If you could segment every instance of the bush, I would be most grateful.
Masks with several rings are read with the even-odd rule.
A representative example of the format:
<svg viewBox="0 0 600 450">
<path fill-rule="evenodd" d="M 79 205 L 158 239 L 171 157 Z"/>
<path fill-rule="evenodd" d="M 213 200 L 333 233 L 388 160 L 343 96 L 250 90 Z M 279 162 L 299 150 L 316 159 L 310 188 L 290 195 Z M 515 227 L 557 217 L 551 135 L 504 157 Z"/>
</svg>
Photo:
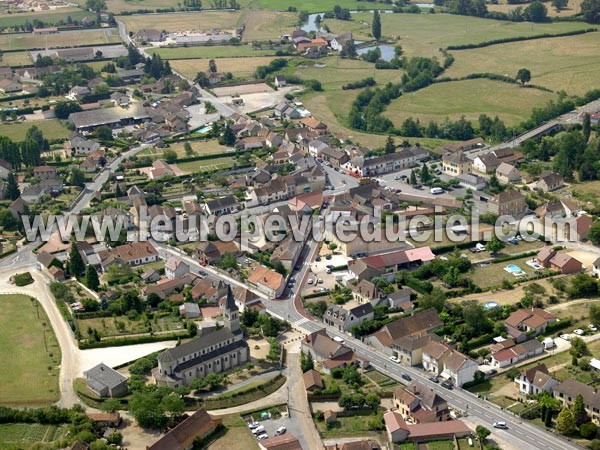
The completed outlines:
<svg viewBox="0 0 600 450">
<path fill-rule="evenodd" d="M 14 282 L 16 286 L 20 287 L 28 285 L 34 282 L 33 278 L 29 272 L 28 272 L 23 273 L 14 275 Z"/>
<path fill-rule="evenodd" d="M 598 429 L 598 427 L 592 422 L 586 422 L 588 423 L 583 423 L 580 427 L 580 433 L 582 437 L 586 439 L 590 439 L 596 436 Z"/>
</svg>

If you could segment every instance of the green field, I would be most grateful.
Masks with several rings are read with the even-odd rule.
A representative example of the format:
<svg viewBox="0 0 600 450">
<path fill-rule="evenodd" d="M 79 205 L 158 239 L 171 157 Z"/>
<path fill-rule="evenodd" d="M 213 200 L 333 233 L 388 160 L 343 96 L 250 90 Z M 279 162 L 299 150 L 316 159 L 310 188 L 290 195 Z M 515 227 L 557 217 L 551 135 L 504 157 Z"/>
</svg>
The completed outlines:
<svg viewBox="0 0 600 450">
<path fill-rule="evenodd" d="M 275 56 L 276 50 L 256 50 L 252 47 L 247 45 L 228 45 L 224 46 L 204 46 L 154 49 L 149 50 L 149 53 L 155 53 L 159 55 L 164 59 L 191 59 L 214 58 L 249 57 Z M 240 61 L 241 65 L 244 62 Z"/>
<path fill-rule="evenodd" d="M 503 38 L 521 36 L 529 36 L 547 33 L 555 34 L 587 28 L 586 24 L 574 22 L 548 23 L 537 24 L 529 23 L 518 23 L 447 14 L 382 14 L 381 18 L 383 35 L 390 38 L 396 38 L 407 54 L 427 57 L 439 55 L 438 49 L 453 45 L 476 43 Z M 372 14 L 367 13 L 355 14 L 352 21 L 324 21 L 333 32 L 352 31 L 357 39 L 366 38 L 371 29 Z M 361 21 L 368 22 L 364 26 Z"/>
<path fill-rule="evenodd" d="M 474 73 L 488 72 L 504 75 L 515 76 L 518 70 L 523 67 L 527 68 L 531 71 L 532 77 L 531 83 L 549 88 L 555 91 L 564 90 L 569 94 L 582 94 L 591 89 L 600 87 L 600 83 L 597 74 L 600 69 L 600 55 L 597 50 L 600 46 L 600 32 L 559 38 L 544 39 L 498 45 L 477 49 L 457 51 L 452 52 L 456 60 L 452 67 L 445 74 L 452 77 L 459 77 Z"/>
<path fill-rule="evenodd" d="M 34 125 L 38 127 L 43 133 L 45 138 L 51 140 L 69 137 L 70 131 L 57 119 L 48 119 L 50 120 L 45 120 L 29 122 L 0 124 L 0 135 L 9 137 L 11 140 L 19 141 L 24 139 L 28 129 Z"/>
<path fill-rule="evenodd" d="M 103 30 L 75 31 L 63 32 L 55 34 L 45 35 L 35 35 L 28 33 L 0 34 L 0 48 L 7 50 L 26 50 L 34 48 L 46 48 L 70 46 L 74 45 L 74 42 L 84 36 L 86 44 L 103 44 L 120 42 L 120 37 L 116 28 Z"/>
<path fill-rule="evenodd" d="M 188 141 L 197 156 L 210 155 L 224 154 L 229 147 L 220 145 L 216 139 L 206 140 Z M 183 158 L 187 157 L 184 148 L 184 143 L 180 142 L 169 144 L 168 150 L 176 151 L 178 158 Z M 141 156 L 150 156 L 154 158 L 161 158 L 163 155 L 163 150 L 152 147 L 144 150 L 138 154 Z"/>
<path fill-rule="evenodd" d="M 544 105 L 547 101 L 556 98 L 555 94 L 535 89 L 522 88 L 518 85 L 484 79 L 476 79 L 434 84 L 416 92 L 405 94 L 391 103 L 384 114 L 393 121 L 396 126 L 400 127 L 403 121 L 408 117 L 419 118 L 422 123 L 427 123 L 432 120 L 441 123 L 447 116 L 451 119 L 457 119 L 464 115 L 466 119 L 476 122 L 480 114 L 484 113 L 492 117 L 497 115 L 508 125 L 518 124 L 529 117 L 531 111 L 534 107 Z"/>
<path fill-rule="evenodd" d="M 0 307 L 2 311 L 0 318 L 0 358 L 4 362 L 0 374 L 0 404 L 20 406 L 31 405 L 42 405 L 55 402 L 59 397 L 58 381 L 60 358 L 60 349 L 47 317 L 42 307 L 36 308 L 27 296 L 19 295 L 1 295 L 0 300 Z M 49 351 L 45 351 L 44 336 Z M 46 324 L 45 333 L 43 324 Z M 39 319 L 37 314 L 39 310 Z"/>
<path fill-rule="evenodd" d="M 27 51 L 18 51 L 20 52 L 3 53 L 1 57 L 1 65 L 4 66 L 12 66 L 10 67 L 27 65 L 33 63 L 30 53 Z"/>
<path fill-rule="evenodd" d="M 236 11 L 218 11 L 192 12 L 184 14 L 165 14 L 143 15 L 123 16 L 119 18 L 126 24 L 127 30 L 135 32 L 141 29 L 150 28 L 156 28 L 168 31 L 179 31 L 197 29 L 209 29 L 218 28 L 226 30 L 246 26 L 241 40 L 246 41 L 276 39 L 282 34 L 289 32 L 297 22 L 298 17 L 297 13 L 293 13 L 273 11 L 243 10 Z"/>
<path fill-rule="evenodd" d="M 290 7 L 294 7 L 301 11 L 306 11 L 310 13 L 314 13 L 328 11 L 332 11 L 335 5 L 339 5 L 344 8 L 355 10 L 390 9 L 392 4 L 381 2 L 369 2 L 350 0 L 327 0 L 323 1 L 315 0 L 305 0 L 300 3 L 292 0 L 251 0 L 248 4 L 248 8 L 265 9 L 286 10 Z"/>
<path fill-rule="evenodd" d="M 87 16 L 90 16 L 90 13 L 80 10 L 72 8 L 63 8 L 53 11 L 35 12 L 4 14 L 0 14 L 0 28 L 5 28 L 22 25 L 35 19 L 44 21 L 47 25 L 55 24 L 62 20 L 66 22 L 66 21 L 69 16 L 74 20 L 80 20 Z"/>
<path fill-rule="evenodd" d="M 181 163 L 177 164 L 180 169 L 185 172 L 190 173 L 194 173 L 210 171 L 216 170 L 227 169 L 231 168 L 233 164 L 233 157 L 221 157 L 212 159 Z"/>
<path fill-rule="evenodd" d="M 217 67 L 220 72 L 231 72 L 235 78 L 249 78 L 253 76 L 257 67 L 263 65 L 269 64 L 273 57 L 249 57 L 247 58 L 220 58 L 216 60 Z M 189 60 L 175 60 L 171 61 L 171 67 L 175 70 L 190 78 L 194 78 L 199 71 L 206 71 L 208 68 L 208 61 L 205 59 L 193 59 Z"/>
<path fill-rule="evenodd" d="M 15 423 L 11 424 L 0 424 L 0 448 L 5 448 L 17 446 L 20 447 L 24 446 L 29 447 L 33 444 L 42 443 L 51 443 L 66 436 L 67 432 L 67 426 L 46 425 L 36 424 Z"/>
</svg>

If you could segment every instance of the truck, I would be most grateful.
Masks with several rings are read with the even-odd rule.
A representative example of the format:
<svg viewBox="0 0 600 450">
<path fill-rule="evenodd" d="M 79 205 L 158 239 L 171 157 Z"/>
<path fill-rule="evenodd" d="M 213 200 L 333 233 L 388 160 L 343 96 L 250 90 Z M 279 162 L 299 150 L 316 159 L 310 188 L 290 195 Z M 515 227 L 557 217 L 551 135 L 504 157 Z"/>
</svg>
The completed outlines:
<svg viewBox="0 0 600 450">
<path fill-rule="evenodd" d="M 444 190 L 442 188 L 438 187 L 434 187 L 430 189 L 430 193 L 434 195 L 444 194 Z"/>
</svg>

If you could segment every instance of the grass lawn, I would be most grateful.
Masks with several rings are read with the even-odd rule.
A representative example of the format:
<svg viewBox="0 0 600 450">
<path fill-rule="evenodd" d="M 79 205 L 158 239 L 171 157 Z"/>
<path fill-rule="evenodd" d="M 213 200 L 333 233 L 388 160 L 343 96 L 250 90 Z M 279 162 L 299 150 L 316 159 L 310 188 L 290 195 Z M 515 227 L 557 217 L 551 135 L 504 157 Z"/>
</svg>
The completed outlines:
<svg viewBox="0 0 600 450">
<path fill-rule="evenodd" d="M 5 405 L 26 406 L 24 405 L 38 406 L 55 402 L 59 397 L 58 381 L 60 358 L 60 349 L 47 317 L 42 307 L 34 307 L 29 297 L 21 295 L 1 295 L 0 300 L 0 307 L 2 311 L 0 318 L 0 355 L 3 365 L 0 375 L 0 404 Z M 46 341 L 48 353 L 45 349 L 44 341 Z M 42 324 L 46 324 L 45 332 Z"/>
<path fill-rule="evenodd" d="M 41 443 L 51 443 L 64 437 L 67 432 L 67 425 L 58 426 L 54 425 L 47 425 L 23 423 L 12 423 L 10 424 L 0 424 L 0 448 L 4 448 L 16 446 L 21 447 L 21 446 L 30 447 L 34 444 Z"/>
<path fill-rule="evenodd" d="M 524 22 L 520 23 L 438 13 L 439 14 L 381 14 L 382 36 L 398 40 L 399 44 L 410 57 L 416 55 L 425 57 L 439 56 L 439 49 L 452 45 L 476 43 L 510 37 L 537 35 L 547 33 L 557 34 L 563 32 L 588 28 L 586 24 L 574 22 L 548 23 L 533 24 Z M 371 29 L 372 14 L 368 13 L 355 14 L 352 21 L 324 21 L 334 33 L 350 31 L 356 34 L 355 38 L 360 40 L 366 38 Z M 519 54 L 530 56 L 527 52 L 520 50 Z M 361 21 L 369 23 L 364 26 Z"/>
<path fill-rule="evenodd" d="M 20 66 L 30 64 L 32 63 L 32 59 L 28 51 L 21 51 L 23 52 L 18 52 L 4 53 L 1 58 L 2 65 L 7 66 Z"/>
<path fill-rule="evenodd" d="M 218 70 L 222 72 L 231 72 L 235 78 L 249 78 L 253 76 L 257 67 L 268 64 L 274 57 L 249 57 L 245 58 L 220 58 L 216 60 Z M 204 59 L 192 59 L 190 60 L 174 60 L 170 62 L 172 68 L 186 76 L 192 78 L 200 71 L 205 71 L 208 67 L 208 62 Z"/>
<path fill-rule="evenodd" d="M 507 262 L 483 266 L 475 266 L 472 272 L 468 274 L 475 284 L 482 288 L 500 285 L 504 279 L 513 282 L 519 279 L 503 269 L 510 263 L 517 266 L 529 276 L 533 275 L 535 271 L 533 268 L 524 263 L 532 258 L 529 256 Z"/>
<path fill-rule="evenodd" d="M 472 122 L 477 122 L 481 113 L 493 117 L 497 114 L 508 126 L 519 123 L 529 118 L 532 108 L 543 105 L 548 101 L 557 97 L 553 94 L 536 89 L 523 89 L 517 85 L 485 79 L 476 79 L 434 84 L 416 92 L 405 94 L 393 101 L 387 108 L 384 114 L 393 121 L 396 127 L 400 127 L 405 119 L 412 117 L 419 120 L 425 124 L 432 120 L 440 123 L 447 117 L 453 120 L 459 119 L 463 115 Z"/>
<path fill-rule="evenodd" d="M 457 51 L 452 52 L 456 60 L 445 74 L 452 77 L 459 77 L 474 73 L 490 72 L 502 75 L 515 76 L 519 68 L 526 67 L 531 71 L 532 77 L 531 83 L 543 86 L 556 91 L 563 89 L 569 94 L 582 94 L 597 86 L 597 74 L 600 67 L 600 54 L 596 51 L 600 46 L 600 32 L 596 32 L 567 37 L 544 39 L 498 45 L 477 49 Z M 511 97 L 511 104 L 517 97 Z"/>
<path fill-rule="evenodd" d="M 462 439 L 458 439 L 458 450 L 468 450 L 475 447 L 473 447 L 469 446 L 468 439 L 466 438 L 460 438 Z"/>
<path fill-rule="evenodd" d="M 147 28 L 156 28 L 168 31 L 178 31 L 194 29 L 209 29 L 218 28 L 226 30 L 231 30 L 245 25 L 245 29 L 242 37 L 243 41 L 276 39 L 282 34 L 289 32 L 298 21 L 298 14 L 285 12 L 249 10 L 238 10 L 236 11 L 214 11 L 192 12 L 184 14 L 165 14 L 145 15 L 123 16 L 119 18 L 126 24 L 127 30 L 135 32 Z"/>
<path fill-rule="evenodd" d="M 390 4 L 379 2 L 370 2 L 366 5 L 364 1 L 350 0 L 327 0 L 323 1 L 315 0 L 305 0 L 300 5 L 297 1 L 291 0 L 250 0 L 248 4 L 248 8 L 267 9 L 286 10 L 290 7 L 295 7 L 299 10 L 306 11 L 310 13 L 314 13 L 333 10 L 335 5 L 339 5 L 344 8 L 352 10 L 379 9 L 390 9 Z"/>
<path fill-rule="evenodd" d="M 124 335 L 134 333 L 141 333 L 148 332 L 151 325 L 153 332 L 168 331 L 175 331 L 185 328 L 182 322 L 179 318 L 172 316 L 161 317 L 154 319 L 147 326 L 143 315 L 136 320 L 131 320 L 126 316 L 107 317 L 103 318 L 79 319 L 77 321 L 79 328 L 85 332 L 90 327 L 98 330 L 104 337 Z"/>
<path fill-rule="evenodd" d="M 236 57 L 250 57 L 273 56 L 275 55 L 276 50 L 256 50 L 252 47 L 248 45 L 224 45 L 222 46 L 200 46 L 190 47 L 168 48 L 160 48 L 149 50 L 149 53 L 156 53 L 164 59 L 192 59 L 213 58 Z M 243 64 L 244 61 L 239 62 Z"/>
<path fill-rule="evenodd" d="M 572 16 L 579 13 L 580 11 L 581 0 L 568 0 L 568 4 L 565 8 L 558 11 L 555 8 L 551 7 L 550 3 L 546 3 L 548 17 L 563 17 Z M 489 12 L 507 12 L 513 9 L 519 5 L 509 5 L 506 1 L 502 1 L 497 4 L 487 4 Z"/>
<path fill-rule="evenodd" d="M 487 394 L 491 392 L 494 392 L 509 384 L 513 383 L 513 380 L 506 378 L 503 373 L 475 386 L 465 389 L 470 392 L 478 394 Z"/>
<path fill-rule="evenodd" d="M 47 120 L 28 122 L 24 122 L 5 124 L 0 124 L 0 135 L 6 136 L 13 140 L 19 141 L 24 139 L 28 129 L 35 125 L 41 130 L 45 138 L 49 140 L 64 138 L 69 137 L 70 131 L 57 119 L 49 119 Z"/>
<path fill-rule="evenodd" d="M 223 423 L 227 428 L 223 436 L 219 438 L 213 443 L 207 447 L 207 450 L 219 450 L 223 449 L 232 450 L 258 450 L 259 448 L 257 441 L 247 426 L 246 423 L 239 414 L 230 414 L 232 415 L 219 416 L 223 418 Z"/>
<path fill-rule="evenodd" d="M 112 29 L 98 30 L 61 32 L 56 34 L 44 35 L 33 35 L 32 33 L 0 34 L 0 48 L 13 50 L 14 49 L 47 48 L 66 46 L 73 45 L 73 40 L 85 35 L 85 44 L 100 44 L 120 42 L 117 28 L 110 28 Z"/>
<path fill-rule="evenodd" d="M 428 443 L 427 446 L 428 450 L 454 450 L 454 443 L 450 440 L 444 440 L 440 441 L 433 441 Z"/>
<path fill-rule="evenodd" d="M 331 427 L 327 428 L 324 421 L 316 421 L 315 423 L 319 432 L 323 438 L 351 437 L 356 436 L 374 436 L 380 433 L 370 430 L 370 419 L 374 418 L 374 415 L 355 415 L 357 416 L 342 417 L 338 417 Z"/>
<path fill-rule="evenodd" d="M 220 145 L 216 139 L 207 140 L 188 141 L 197 156 L 223 154 L 230 147 Z M 184 142 L 177 142 L 169 145 L 168 149 L 176 152 L 179 158 L 183 158 L 187 157 L 184 148 Z M 150 148 L 141 152 L 140 155 L 145 155 L 161 157 L 162 155 L 162 150 L 155 148 Z"/>
<path fill-rule="evenodd" d="M 89 13 L 75 8 L 62 8 L 52 11 L 43 11 L 21 13 L 5 14 L 0 14 L 0 28 L 4 28 L 22 25 L 28 22 L 33 22 L 35 19 L 44 21 L 48 25 L 56 24 L 60 21 L 66 21 L 69 16 L 74 20 L 80 20 L 89 15 Z"/>
<path fill-rule="evenodd" d="M 187 173 L 193 173 L 211 171 L 215 170 L 228 169 L 232 167 L 233 163 L 233 157 L 223 157 L 207 160 L 203 160 L 181 163 L 177 166 L 183 171 Z"/>
</svg>

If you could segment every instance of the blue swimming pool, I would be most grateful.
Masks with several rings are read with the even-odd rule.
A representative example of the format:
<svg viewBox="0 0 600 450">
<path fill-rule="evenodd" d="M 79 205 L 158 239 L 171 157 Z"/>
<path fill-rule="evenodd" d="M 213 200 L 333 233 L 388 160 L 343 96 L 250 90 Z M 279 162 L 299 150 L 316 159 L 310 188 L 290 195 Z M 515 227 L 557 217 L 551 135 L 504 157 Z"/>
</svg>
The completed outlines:
<svg viewBox="0 0 600 450">
<path fill-rule="evenodd" d="M 202 134 L 206 133 L 211 130 L 211 127 L 209 126 L 204 126 L 204 127 L 197 129 L 196 132 Z"/>
<path fill-rule="evenodd" d="M 517 274 L 522 273 L 522 269 L 516 265 L 510 264 L 508 265 L 507 265 L 505 269 L 511 273 L 513 274 Z"/>
</svg>

